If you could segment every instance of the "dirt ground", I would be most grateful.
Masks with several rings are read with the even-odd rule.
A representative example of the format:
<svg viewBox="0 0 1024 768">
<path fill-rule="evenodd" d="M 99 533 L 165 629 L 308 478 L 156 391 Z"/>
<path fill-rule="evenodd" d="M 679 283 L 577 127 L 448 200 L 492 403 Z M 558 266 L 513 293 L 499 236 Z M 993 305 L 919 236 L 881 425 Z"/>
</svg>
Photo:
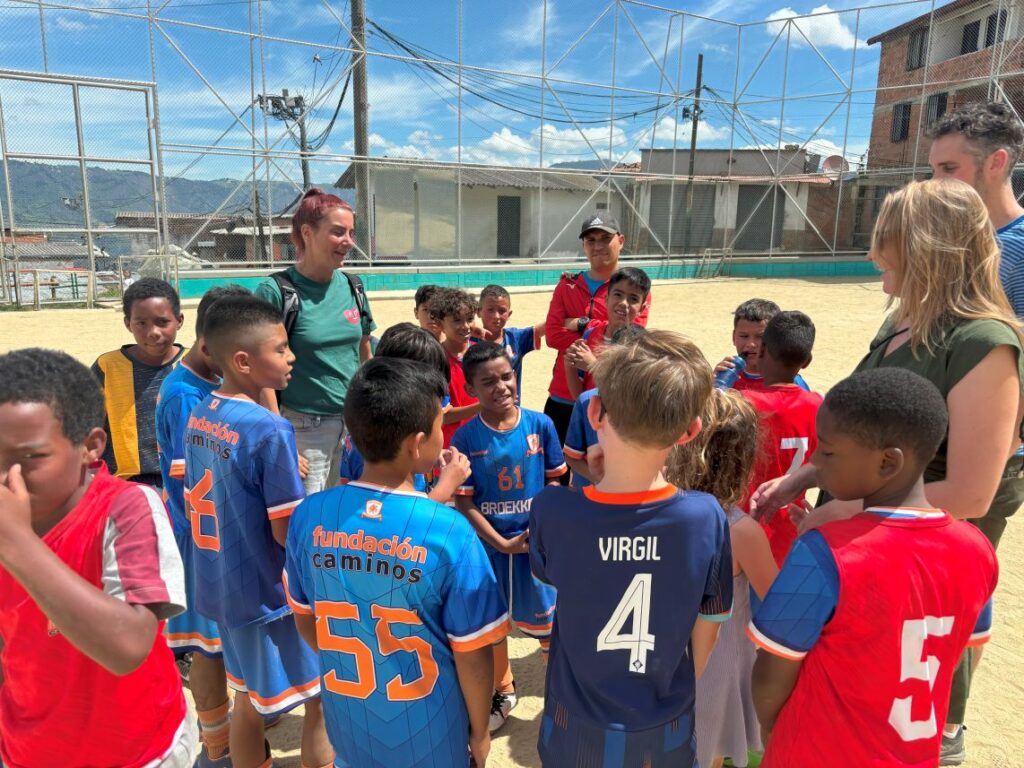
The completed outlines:
<svg viewBox="0 0 1024 768">
<path fill-rule="evenodd" d="M 804 376 L 814 389 L 823 393 L 856 366 L 884 316 L 884 296 L 877 281 L 795 280 L 730 280 L 656 284 L 649 326 L 678 330 L 693 338 L 713 363 L 730 352 L 731 311 L 740 301 L 756 296 L 772 299 L 786 309 L 799 309 L 809 314 L 818 328 L 814 359 Z M 1024 521 L 1011 521 L 1000 549 L 1001 575 L 996 604 L 994 635 L 977 678 L 968 711 L 968 765 L 972 768 L 1007 768 L 1024 765 L 1024 655 Z M 88 364 L 102 352 L 131 341 L 118 311 L 110 310 L 57 310 L 0 314 L 0 352 L 29 345 L 63 349 Z M 540 766 L 535 747 L 542 703 L 543 667 L 536 642 L 520 637 L 511 640 L 511 654 L 521 702 L 493 742 L 489 766 Z M 547 349 L 526 356 L 524 363 L 524 406 L 542 410 L 554 355 Z M 270 735 L 278 765 L 297 768 L 300 718 L 292 713 Z M 520 326 L 543 322 L 551 292 L 514 294 L 512 325 Z M 379 328 L 412 318 L 412 298 L 386 299 L 371 297 Z M 194 308 L 185 308 L 186 324 L 179 337 L 182 342 L 191 343 Z"/>
</svg>

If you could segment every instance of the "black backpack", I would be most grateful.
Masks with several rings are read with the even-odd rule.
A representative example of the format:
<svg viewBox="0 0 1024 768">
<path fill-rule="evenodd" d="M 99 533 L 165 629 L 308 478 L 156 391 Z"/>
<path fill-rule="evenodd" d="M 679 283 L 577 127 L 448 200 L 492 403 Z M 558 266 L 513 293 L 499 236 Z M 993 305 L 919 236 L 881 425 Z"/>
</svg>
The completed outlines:
<svg viewBox="0 0 1024 768">
<path fill-rule="evenodd" d="M 278 286 L 282 297 L 282 308 L 283 322 L 287 335 L 291 336 L 300 311 L 300 301 L 296 286 L 285 269 L 271 274 L 270 276 Z M 354 297 L 360 315 L 362 328 L 365 336 L 369 334 L 369 328 L 373 322 L 372 313 L 369 306 L 364 285 L 357 275 L 342 271 L 347 280 Z"/>
</svg>

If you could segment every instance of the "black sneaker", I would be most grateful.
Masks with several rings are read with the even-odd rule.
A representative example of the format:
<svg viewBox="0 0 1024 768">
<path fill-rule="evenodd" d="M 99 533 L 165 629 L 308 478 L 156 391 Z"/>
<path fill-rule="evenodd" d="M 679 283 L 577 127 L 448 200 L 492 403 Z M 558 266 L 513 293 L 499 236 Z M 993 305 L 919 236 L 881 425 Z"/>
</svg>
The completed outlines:
<svg viewBox="0 0 1024 768">
<path fill-rule="evenodd" d="M 966 726 L 961 725 L 955 737 L 950 737 L 943 733 L 941 744 L 940 760 L 939 766 L 955 766 L 960 765 L 966 760 L 966 753 L 964 741 L 964 734 Z"/>
<path fill-rule="evenodd" d="M 493 695 L 489 723 L 489 731 L 493 733 L 500 729 L 503 724 L 507 721 L 510 711 L 517 705 L 517 698 L 514 688 L 513 691 L 508 693 L 500 692 L 496 690 Z"/>
</svg>

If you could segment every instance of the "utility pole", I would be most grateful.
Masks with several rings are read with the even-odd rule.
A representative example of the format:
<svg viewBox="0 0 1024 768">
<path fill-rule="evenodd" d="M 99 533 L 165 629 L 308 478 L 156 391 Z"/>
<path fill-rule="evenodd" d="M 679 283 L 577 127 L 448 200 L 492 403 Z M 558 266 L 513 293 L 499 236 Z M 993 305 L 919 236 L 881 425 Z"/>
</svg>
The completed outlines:
<svg viewBox="0 0 1024 768">
<path fill-rule="evenodd" d="M 299 145 L 304 190 L 308 190 L 311 185 L 309 161 L 309 149 L 305 122 L 306 114 L 305 102 L 302 96 L 290 97 L 287 89 L 283 89 L 281 96 L 260 94 L 257 99 L 260 108 L 269 112 L 272 117 L 285 122 L 292 121 L 297 124 L 299 132 Z"/>
<path fill-rule="evenodd" d="M 259 258 L 256 261 L 263 262 L 268 260 L 266 240 L 260 208 L 260 197 L 258 189 L 254 189 L 254 208 L 255 206 L 254 216 L 258 234 L 258 241 L 260 252 Z M 273 262 L 273 255 L 271 251 L 269 261 Z"/>
<path fill-rule="evenodd" d="M 685 257 L 689 249 L 692 220 L 693 202 L 693 184 L 695 164 L 695 155 L 697 142 L 698 122 L 701 114 L 700 105 L 700 100 L 702 88 L 703 53 L 698 56 L 694 103 L 691 117 L 692 121 L 691 138 L 689 154 L 689 164 L 686 197 L 686 226 L 684 236 L 683 253 Z"/>
<path fill-rule="evenodd" d="M 368 135 L 368 109 L 365 31 L 365 11 L 364 0 L 351 0 L 352 46 L 355 58 L 353 66 L 353 112 L 354 150 L 356 157 L 356 193 L 357 215 L 356 233 L 357 245 L 372 262 L 373 256 L 371 252 L 370 185 Z"/>
</svg>

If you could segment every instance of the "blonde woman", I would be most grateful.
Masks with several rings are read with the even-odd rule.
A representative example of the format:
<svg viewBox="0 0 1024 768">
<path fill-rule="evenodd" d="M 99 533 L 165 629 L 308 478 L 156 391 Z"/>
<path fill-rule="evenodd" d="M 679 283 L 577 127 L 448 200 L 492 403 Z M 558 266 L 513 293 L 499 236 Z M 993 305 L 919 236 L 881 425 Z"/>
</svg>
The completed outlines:
<svg viewBox="0 0 1024 768">
<path fill-rule="evenodd" d="M 942 392 L 949 410 L 948 436 L 924 474 L 930 503 L 979 526 L 996 548 L 1007 521 L 1024 500 L 1021 457 L 1012 455 L 1020 443 L 1024 373 L 1024 336 L 998 279 L 1000 250 L 981 197 L 964 182 L 945 179 L 910 183 L 884 200 L 872 237 L 871 258 L 882 273 L 882 284 L 892 310 L 855 371 L 889 366 L 905 368 L 930 380 Z M 971 666 L 964 661 L 955 676 L 943 746 L 942 765 L 958 765 L 964 760 L 962 725 Z M 810 462 L 792 475 L 762 484 L 751 501 L 752 512 L 782 508 L 806 489 L 816 486 L 816 469 Z M 812 511 L 801 525 L 801 530 L 860 512 L 861 503 L 831 500 Z"/>
</svg>

